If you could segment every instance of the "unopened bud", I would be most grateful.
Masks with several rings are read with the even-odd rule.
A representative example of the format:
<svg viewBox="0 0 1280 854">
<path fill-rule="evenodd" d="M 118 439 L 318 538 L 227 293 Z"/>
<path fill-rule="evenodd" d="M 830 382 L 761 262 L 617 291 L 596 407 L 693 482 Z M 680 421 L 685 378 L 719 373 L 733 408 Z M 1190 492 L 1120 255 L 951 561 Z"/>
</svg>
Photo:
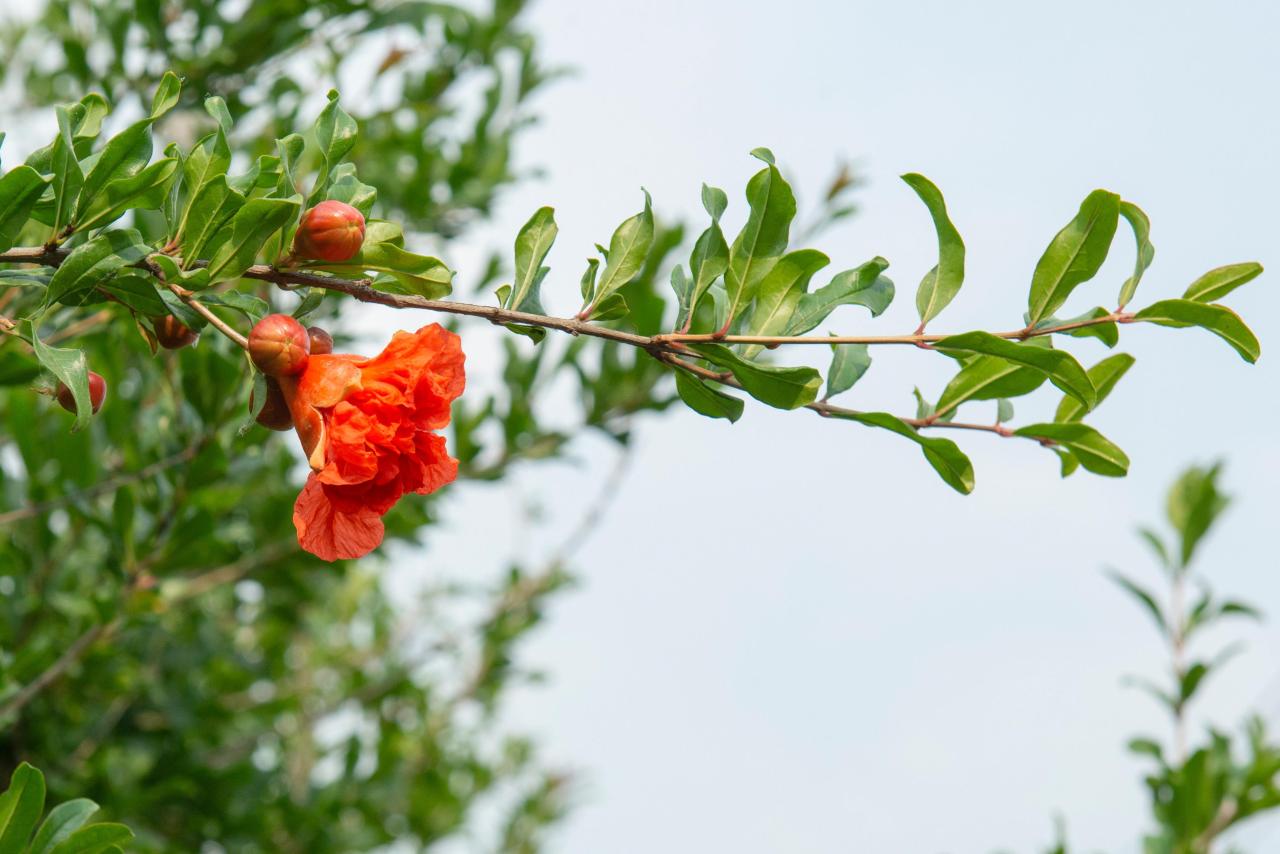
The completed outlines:
<svg viewBox="0 0 1280 854">
<path fill-rule="evenodd" d="M 172 315 L 168 315 L 155 321 L 154 325 L 158 344 L 167 349 L 180 349 L 189 345 L 197 340 L 199 333 L 184 324 Z"/>
<path fill-rule="evenodd" d="M 329 200 L 320 203 L 305 212 L 295 234 L 292 251 L 296 257 L 334 262 L 348 261 L 360 252 L 365 233 L 365 220 L 360 211 L 343 202 Z"/>
<path fill-rule="evenodd" d="M 262 408 L 256 418 L 257 423 L 272 430 L 281 431 L 287 431 L 293 428 L 292 416 L 278 381 L 272 377 L 266 377 L 267 395 Z M 250 405 L 251 411 L 255 404 L 254 396 L 251 391 Z"/>
<path fill-rule="evenodd" d="M 332 336 L 327 331 L 320 327 L 316 326 L 312 326 L 307 328 L 310 344 L 310 355 L 321 355 L 333 353 L 334 342 Z"/>
<path fill-rule="evenodd" d="M 310 340 L 306 329 L 295 319 L 287 315 L 273 314 L 265 317 L 253 327 L 248 338 L 248 349 L 251 359 L 261 372 L 269 376 L 287 376 L 300 374 L 305 370 L 310 350 Z"/>
<path fill-rule="evenodd" d="M 106 384 L 103 376 L 91 371 L 88 374 L 88 387 L 92 414 L 96 414 L 100 409 L 106 396 Z M 70 388 L 60 381 L 56 391 L 56 399 L 63 408 L 74 414 L 76 410 L 76 406 L 74 396 Z"/>
</svg>

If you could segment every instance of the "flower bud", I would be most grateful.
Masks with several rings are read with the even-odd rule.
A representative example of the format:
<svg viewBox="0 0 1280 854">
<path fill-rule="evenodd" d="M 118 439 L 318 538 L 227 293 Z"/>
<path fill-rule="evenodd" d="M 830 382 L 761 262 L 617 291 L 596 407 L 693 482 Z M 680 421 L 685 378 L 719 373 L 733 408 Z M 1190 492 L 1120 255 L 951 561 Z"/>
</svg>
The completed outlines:
<svg viewBox="0 0 1280 854">
<path fill-rule="evenodd" d="M 287 376 L 300 374 L 305 370 L 310 350 L 310 343 L 307 331 L 297 320 L 287 315 L 273 314 L 265 317 L 253 327 L 248 338 L 248 349 L 251 359 L 261 372 L 269 376 Z"/>
<path fill-rule="evenodd" d="M 183 348 L 195 342 L 200 334 L 184 324 L 171 314 L 164 317 L 156 319 L 154 325 L 157 341 L 164 348 L 174 350 Z"/>
<path fill-rule="evenodd" d="M 106 384 L 103 376 L 91 371 L 88 374 L 88 387 L 92 413 L 96 414 L 100 409 L 105 398 L 106 390 Z M 60 381 L 56 391 L 56 399 L 63 408 L 74 414 L 76 410 L 76 405 L 71 389 Z"/>
<path fill-rule="evenodd" d="M 360 250 L 365 234 L 365 218 L 356 208 L 342 202 L 328 199 L 305 212 L 295 234 L 292 251 L 296 257 L 335 262 L 346 261 L 354 257 Z"/>
<path fill-rule="evenodd" d="M 334 344 L 332 336 L 325 330 L 318 326 L 312 326 L 307 328 L 310 344 L 310 355 L 320 355 L 332 353 Z"/>
<path fill-rule="evenodd" d="M 281 431 L 287 431 L 293 429 L 293 423 L 291 413 L 278 381 L 272 377 L 266 377 L 267 396 L 262 408 L 256 418 L 257 423 L 272 430 Z M 255 405 L 254 396 L 251 391 L 250 404 L 250 411 Z"/>
</svg>

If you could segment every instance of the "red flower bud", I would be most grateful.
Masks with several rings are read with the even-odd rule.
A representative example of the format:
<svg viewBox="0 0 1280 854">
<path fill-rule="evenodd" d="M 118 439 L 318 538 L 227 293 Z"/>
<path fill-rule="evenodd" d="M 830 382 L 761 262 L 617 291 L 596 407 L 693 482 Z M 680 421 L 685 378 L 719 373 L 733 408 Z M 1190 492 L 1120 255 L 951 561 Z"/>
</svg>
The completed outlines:
<svg viewBox="0 0 1280 854">
<path fill-rule="evenodd" d="M 293 428 L 292 416 L 278 381 L 272 377 L 266 377 L 267 395 L 262 408 L 256 418 L 257 423 L 272 430 L 281 431 L 287 431 Z M 251 411 L 255 404 L 253 393 L 251 391 L 250 406 Z"/>
<path fill-rule="evenodd" d="M 316 326 L 307 327 L 310 343 L 310 353 L 313 355 L 322 355 L 332 353 L 334 344 L 332 336 L 327 331 L 320 327 Z"/>
<path fill-rule="evenodd" d="M 154 326 L 158 343 L 166 349 L 180 349 L 194 343 L 200 334 L 171 315 L 166 316 L 155 320 Z"/>
<path fill-rule="evenodd" d="M 106 390 L 106 384 L 103 376 L 91 371 L 88 374 L 88 386 L 92 413 L 96 414 L 100 409 L 105 398 Z M 56 393 L 56 399 L 63 408 L 74 414 L 76 410 L 76 405 L 71 389 L 60 381 Z"/>
<path fill-rule="evenodd" d="M 248 350 L 253 363 L 267 376 L 287 376 L 300 374 L 305 370 L 310 350 L 310 343 L 307 331 L 297 320 L 287 315 L 273 314 L 265 317 L 253 327 L 248 338 Z"/>
<path fill-rule="evenodd" d="M 292 252 L 297 257 L 336 262 L 346 261 L 354 257 L 360 250 L 365 234 L 365 218 L 356 208 L 342 202 L 330 200 L 322 202 L 305 212 L 294 237 Z"/>
</svg>

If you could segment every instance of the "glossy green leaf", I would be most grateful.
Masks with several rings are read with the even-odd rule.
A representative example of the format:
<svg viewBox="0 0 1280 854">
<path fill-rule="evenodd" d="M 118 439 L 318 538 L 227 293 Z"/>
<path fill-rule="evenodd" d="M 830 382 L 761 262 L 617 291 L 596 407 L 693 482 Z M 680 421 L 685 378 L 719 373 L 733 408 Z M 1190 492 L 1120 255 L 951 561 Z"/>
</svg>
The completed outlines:
<svg viewBox="0 0 1280 854">
<path fill-rule="evenodd" d="M 32 211 L 50 181 L 29 165 L 19 165 L 0 177 L 0 252 L 4 252 L 13 247 L 19 233 L 28 220 Z"/>
<path fill-rule="evenodd" d="M 1103 359 L 1088 370 L 1088 375 L 1096 390 L 1096 399 L 1092 408 L 1086 408 L 1072 396 L 1064 396 L 1057 409 L 1054 421 L 1059 422 L 1078 421 L 1087 413 L 1102 403 L 1136 360 L 1130 354 L 1118 353 Z"/>
<path fill-rule="evenodd" d="M 23 850 L 43 811 L 45 792 L 45 782 L 42 773 L 24 761 L 13 771 L 8 789 L 0 797 L 0 854 L 18 854 Z"/>
<path fill-rule="evenodd" d="M 1015 431 L 1015 435 L 1056 443 L 1066 447 L 1086 470 L 1103 476 L 1120 477 L 1127 474 L 1129 463 L 1127 455 L 1093 428 L 1080 422 L 1064 423 L 1044 423 L 1028 425 Z"/>
<path fill-rule="evenodd" d="M 377 188 L 360 181 L 356 176 L 354 163 L 342 163 L 334 171 L 334 176 L 328 191 L 328 198 L 348 204 L 360 211 L 365 217 L 369 217 L 377 197 Z"/>
<path fill-rule="evenodd" d="M 593 257 L 587 259 L 587 267 L 580 280 L 580 287 L 581 295 L 585 303 L 589 303 L 594 297 L 596 282 L 599 266 L 599 259 Z M 674 282 L 675 272 L 673 269 L 673 284 Z"/>
<path fill-rule="evenodd" d="M 839 411 L 831 413 L 831 417 L 855 421 L 864 425 L 889 430 L 918 444 L 928 462 L 949 486 L 963 494 L 971 493 L 975 483 L 972 463 L 953 441 L 943 438 L 925 436 L 898 417 L 884 412 L 856 412 Z"/>
<path fill-rule="evenodd" d="M 71 212 L 80 197 L 85 179 L 81 166 L 76 157 L 72 137 L 72 120 L 66 108 L 55 107 L 59 133 L 52 146 L 51 165 L 53 176 L 52 184 L 54 203 L 52 223 L 54 236 L 61 235 L 63 228 L 71 218 Z"/>
<path fill-rule="evenodd" d="M 438 299 L 451 293 L 452 273 L 444 263 L 434 257 L 419 255 L 404 249 L 394 242 L 371 243 L 367 239 L 358 255 L 349 261 L 338 264 L 308 265 L 310 268 L 357 276 L 370 271 L 385 274 L 373 280 L 373 287 L 386 292 L 419 296 L 430 299 Z"/>
<path fill-rule="evenodd" d="M 959 233 L 949 218 L 943 196 L 936 186 L 925 177 L 914 172 L 901 176 L 925 204 L 933 220 L 937 236 L 939 257 L 938 263 L 923 277 L 917 293 L 916 302 L 922 326 L 930 321 L 952 301 L 961 288 L 964 276 L 965 246 Z"/>
<path fill-rule="evenodd" d="M 1060 389 L 1078 399 L 1088 407 L 1092 407 L 1096 400 L 1096 392 L 1083 367 L 1069 353 L 1049 348 L 1010 341 L 981 331 L 976 331 L 947 337 L 935 343 L 937 349 L 978 353 L 993 356 L 1041 371 Z"/>
<path fill-rule="evenodd" d="M 221 178 L 221 184 L 226 184 L 226 174 L 231 162 L 230 148 L 224 132 L 220 129 L 198 141 L 183 163 L 183 183 L 187 196 L 187 201 L 182 214 L 177 232 L 184 239 L 189 232 L 189 220 L 193 207 L 211 182 Z"/>
<path fill-rule="evenodd" d="M 888 266 L 888 262 L 879 256 L 853 269 L 844 271 L 835 276 L 829 284 L 812 293 L 801 296 L 785 332 L 789 336 L 803 335 L 817 327 L 838 307 L 844 305 L 861 305 L 869 309 L 873 317 L 878 316 L 892 301 L 894 294 L 894 286 L 891 280 L 881 274 Z"/>
<path fill-rule="evenodd" d="M 84 826 L 59 843 L 51 850 L 50 854 L 104 854 L 113 846 L 131 840 L 134 836 L 133 832 L 124 825 L 112 823 L 100 823 Z"/>
<path fill-rule="evenodd" d="M 307 205 L 312 206 L 322 200 L 325 196 L 331 174 L 338 164 L 350 151 L 355 144 L 358 131 L 356 121 L 339 106 L 337 90 L 331 90 L 328 95 L 329 101 L 316 120 L 314 132 L 322 157 L 322 166 L 316 177 L 312 192 L 307 200 Z"/>
<path fill-rule="evenodd" d="M 1194 281 L 1184 292 L 1183 299 L 1207 303 L 1215 302 L 1255 278 L 1263 272 L 1263 266 L 1255 261 L 1222 266 L 1209 271 Z"/>
<path fill-rule="evenodd" d="M 102 283 L 99 288 L 133 310 L 148 316 L 160 316 L 166 313 L 165 304 L 157 292 L 155 280 L 140 273 L 125 275 L 118 273 Z"/>
<path fill-rule="evenodd" d="M 79 798 L 63 803 L 52 809 L 32 840 L 26 854 L 47 854 L 59 843 L 80 828 L 98 808 L 97 804 L 87 798 Z"/>
<path fill-rule="evenodd" d="M 158 119 L 171 110 L 178 103 L 183 83 L 173 71 L 166 71 L 162 77 L 154 94 L 150 119 Z"/>
<path fill-rule="evenodd" d="M 76 407 L 76 416 L 71 432 L 75 432 L 87 425 L 92 414 L 91 404 L 88 386 L 88 373 L 87 362 L 84 352 L 76 349 L 56 348 L 47 345 L 38 338 L 38 320 L 26 324 L 33 350 L 37 360 L 71 391 Z"/>
<path fill-rule="evenodd" d="M 260 198 L 247 201 L 232 217 L 228 226 L 230 233 L 213 254 L 209 264 L 210 282 L 216 282 L 236 278 L 255 263 L 258 254 L 269 238 L 289 221 L 296 219 L 300 212 L 301 201 L 298 196 L 288 199 L 272 199 Z"/>
<path fill-rule="evenodd" d="M 1117 305 L 1122 309 L 1130 302 L 1135 293 L 1140 281 L 1154 259 L 1155 250 L 1150 240 L 1150 221 L 1146 214 L 1133 203 L 1122 200 L 1119 204 L 1119 214 L 1128 221 L 1134 233 L 1136 245 L 1136 260 L 1133 274 L 1126 280 L 1121 289 Z"/>
<path fill-rule="evenodd" d="M 1170 299 L 1158 302 L 1136 313 L 1133 319 L 1173 327 L 1196 326 L 1210 331 L 1231 345 L 1242 358 L 1251 363 L 1256 362 L 1260 355 L 1260 344 L 1254 334 L 1237 314 L 1225 306 L 1203 303 L 1185 299 Z"/>
<path fill-rule="evenodd" d="M 726 272 L 729 262 L 729 248 L 718 220 L 718 214 L 713 214 L 712 223 L 699 237 L 695 243 L 690 258 L 690 272 L 693 287 L 690 297 L 690 311 L 694 311 L 704 295 L 714 282 Z M 724 205 L 717 206 L 720 197 L 712 196 L 710 211 L 723 210 Z M 708 188 L 704 184 L 704 204 L 708 203 L 707 192 Z"/>
<path fill-rule="evenodd" d="M 691 409 L 705 416 L 726 419 L 734 423 L 740 418 L 744 410 L 743 400 L 713 388 L 698 378 L 693 376 L 682 370 L 676 370 L 675 377 L 677 392 L 683 402 Z"/>
<path fill-rule="evenodd" d="M 599 322 L 616 320 L 626 316 L 629 312 L 629 307 L 621 294 L 614 293 L 597 302 L 588 319 Z"/>
<path fill-rule="evenodd" d="M 1106 322 L 1069 329 L 1056 333 L 1079 338 L 1098 338 L 1109 348 L 1113 347 L 1118 343 L 1119 337 L 1118 325 L 1114 322 Z M 1034 328 L 1041 329 L 1068 326 L 1076 323 L 1097 320 L 1108 316 L 1112 313 L 1101 307 L 1096 307 L 1091 310 L 1075 317 L 1064 319 L 1051 316 L 1040 321 Z"/>
<path fill-rule="evenodd" d="M 951 413 L 963 403 L 969 400 L 987 400 L 1021 396 L 1035 390 L 1048 378 L 1042 370 L 1021 365 L 998 357 L 984 355 L 968 361 L 948 384 L 936 404 L 935 411 L 944 414 Z"/>
<path fill-rule="evenodd" d="M 143 241 L 141 235 L 133 229 L 121 229 L 102 233 L 73 250 L 63 261 L 52 277 L 45 296 L 45 305 L 52 305 L 95 287 L 121 268 L 144 258 L 152 250 Z"/>
<path fill-rule="evenodd" d="M 703 183 L 701 197 L 704 208 L 711 217 L 714 222 L 718 222 L 727 208 L 728 200 L 727 194 L 721 189 Z"/>
<path fill-rule="evenodd" d="M 815 273 L 829 264 L 829 257 L 814 249 L 802 249 L 790 252 L 779 258 L 758 285 L 753 311 L 747 329 L 747 334 L 771 336 L 783 334 L 790 324 L 802 297 L 807 293 L 809 283 Z M 751 345 L 745 351 L 746 358 L 752 358 L 764 348 L 758 345 Z"/>
<path fill-rule="evenodd" d="M 1083 201 L 1077 214 L 1053 239 L 1037 264 L 1033 274 L 1029 300 L 1029 322 L 1033 326 L 1052 314 L 1061 306 L 1076 287 L 1094 276 L 1103 264 L 1111 245 L 1118 224 L 1120 199 L 1116 194 L 1096 189 Z"/>
<path fill-rule="evenodd" d="M 187 219 L 183 232 L 181 243 L 184 266 L 189 267 L 202 258 L 214 237 L 245 204 L 244 196 L 230 188 L 225 175 L 219 174 L 212 177 L 204 183 L 191 199 L 187 209 Z"/>
<path fill-rule="evenodd" d="M 753 300 L 758 284 L 786 250 L 791 225 L 796 213 L 796 202 L 793 192 L 776 167 L 772 163 L 749 179 L 746 192 L 749 209 L 748 219 L 730 248 L 729 263 L 724 275 L 730 318 L 735 318 L 739 310 Z"/>
<path fill-rule="evenodd" d="M 833 358 L 828 372 L 826 390 L 824 399 L 828 399 L 850 389 L 859 381 L 869 368 L 872 361 L 867 344 L 832 344 Z"/>
<path fill-rule="evenodd" d="M 178 172 L 180 163 L 176 158 L 168 157 L 157 161 L 133 176 L 119 179 L 107 184 L 85 212 L 78 225 L 80 229 L 87 230 L 111 223 L 131 209 L 153 210 L 161 208 L 167 197 L 171 185 Z"/>
<path fill-rule="evenodd" d="M 91 206 L 98 204 L 98 196 L 109 183 L 136 176 L 146 166 L 152 154 L 153 146 L 151 125 L 154 120 L 149 117 L 135 123 L 109 140 L 85 178 L 79 197 L 73 220 L 78 227 Z"/>
<path fill-rule="evenodd" d="M 612 236 L 607 253 L 605 266 L 600 275 L 594 301 L 599 302 L 628 283 L 638 275 L 643 266 L 654 237 L 654 221 L 649 193 L 645 191 L 645 206 L 641 212 L 627 219 L 617 228 Z"/>
<path fill-rule="evenodd" d="M 541 278 L 542 265 L 558 234 L 558 228 L 554 218 L 554 210 L 550 207 L 542 207 L 536 211 L 520 230 L 515 241 L 515 277 L 512 290 L 505 307 L 514 310 L 542 313 L 539 291 L 537 285 Z"/>
<path fill-rule="evenodd" d="M 748 394 L 760 401 L 776 408 L 789 410 L 804 406 L 814 401 L 822 384 L 822 378 L 816 370 L 806 367 L 788 367 L 764 365 L 743 358 L 722 345 L 706 344 L 698 344 L 690 346 L 714 364 L 730 371 Z"/>
</svg>

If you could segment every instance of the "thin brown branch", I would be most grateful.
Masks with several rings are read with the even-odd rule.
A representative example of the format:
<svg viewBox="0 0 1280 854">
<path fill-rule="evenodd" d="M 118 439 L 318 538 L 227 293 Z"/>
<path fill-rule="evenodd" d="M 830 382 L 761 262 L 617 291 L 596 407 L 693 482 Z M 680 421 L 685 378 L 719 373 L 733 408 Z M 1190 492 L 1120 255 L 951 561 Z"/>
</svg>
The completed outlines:
<svg viewBox="0 0 1280 854">
<path fill-rule="evenodd" d="M 71 644 L 56 661 L 25 686 L 12 698 L 0 708 L 0 722 L 19 712 L 41 692 L 71 668 L 99 638 L 111 635 L 121 623 L 118 618 L 107 623 L 100 623 L 87 630 Z"/>
<path fill-rule="evenodd" d="M 248 339 L 227 324 L 194 296 L 193 292 L 173 283 L 166 283 L 167 287 L 186 304 L 203 317 L 216 329 L 243 349 L 248 349 Z"/>
<path fill-rule="evenodd" d="M 52 499 L 23 507 L 0 514 L 0 525 L 6 524 L 40 515 L 78 500 L 113 492 L 124 486 L 149 478 L 163 471 L 191 460 L 199 451 L 203 444 L 202 440 L 177 453 L 132 472 L 125 472 L 102 481 L 84 489 Z"/>
</svg>

